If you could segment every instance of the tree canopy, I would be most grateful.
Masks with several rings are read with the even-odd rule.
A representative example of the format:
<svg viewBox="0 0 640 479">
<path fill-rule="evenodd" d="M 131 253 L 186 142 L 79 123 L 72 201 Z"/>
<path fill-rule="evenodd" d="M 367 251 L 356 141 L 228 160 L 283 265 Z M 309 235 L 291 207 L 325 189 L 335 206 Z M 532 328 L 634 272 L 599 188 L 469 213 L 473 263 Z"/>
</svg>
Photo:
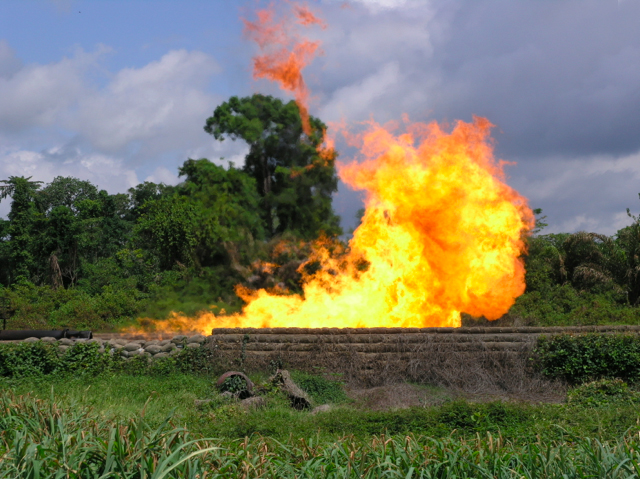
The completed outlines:
<svg viewBox="0 0 640 479">
<path fill-rule="evenodd" d="M 268 237 L 294 230 L 306 238 L 316 237 L 321 231 L 329 235 L 340 234 L 339 219 L 332 209 L 331 196 L 337 189 L 337 176 L 335 166 L 336 153 L 328 150 L 321 155 L 318 150 L 323 141 L 326 126 L 317 118 L 310 116 L 311 131 L 309 135 L 304 134 L 297 104 L 293 100 L 285 103 L 279 99 L 259 94 L 249 97 L 239 98 L 234 96 L 217 107 L 210 118 L 206 120 L 205 131 L 221 141 L 228 137 L 233 140 L 242 139 L 248 143 L 250 150 L 245 159 L 244 171 L 255 179 L 258 192 L 261 198 L 260 211 Z"/>
</svg>

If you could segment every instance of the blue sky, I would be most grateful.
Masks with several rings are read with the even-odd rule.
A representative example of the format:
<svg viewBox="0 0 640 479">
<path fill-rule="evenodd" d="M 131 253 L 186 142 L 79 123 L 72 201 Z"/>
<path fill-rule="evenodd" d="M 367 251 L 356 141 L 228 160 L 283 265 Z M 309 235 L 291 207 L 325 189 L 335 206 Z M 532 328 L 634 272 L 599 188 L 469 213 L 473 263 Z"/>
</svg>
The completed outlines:
<svg viewBox="0 0 640 479">
<path fill-rule="evenodd" d="M 519 163 L 508 169 L 509 183 L 530 199 L 531 207 L 543 207 L 550 224 L 548 231 L 596 231 L 611 234 L 629 222 L 624 209 L 640 212 L 640 6 L 640 0 L 556 0 L 552 2 L 491 0 L 320 0 L 309 2 L 330 27 L 312 34 L 322 41 L 324 53 L 305 72 L 312 94 L 311 112 L 327 122 L 344 118 L 352 124 L 372 117 L 382 123 L 408 113 L 414 121 L 470 119 L 474 115 L 487 116 L 496 126 L 497 156 Z M 228 158 L 240 164 L 247 147 L 238 142 L 217 143 L 201 129 L 216 105 L 233 95 L 247 95 L 257 91 L 284 96 L 274 85 L 251 80 L 252 46 L 242 38 L 241 14 L 255 10 L 256 1 L 28 0 L 2 0 L 0 7 L 0 176 L 23 175 L 47 182 L 58 175 L 86 178 L 111 192 L 123 191 L 143 180 L 177 182 L 177 168 L 188 157 Z M 357 195 L 342 187 L 334 202 L 348 228 L 358 206 Z M 8 203 L 2 202 L 0 214 L 6 214 Z"/>
</svg>

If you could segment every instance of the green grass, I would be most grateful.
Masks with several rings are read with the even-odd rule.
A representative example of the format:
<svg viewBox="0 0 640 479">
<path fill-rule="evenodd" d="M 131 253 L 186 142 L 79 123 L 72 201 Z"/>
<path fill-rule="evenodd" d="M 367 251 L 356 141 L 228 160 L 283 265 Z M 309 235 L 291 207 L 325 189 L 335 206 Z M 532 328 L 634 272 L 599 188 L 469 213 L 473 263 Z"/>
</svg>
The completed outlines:
<svg viewBox="0 0 640 479">
<path fill-rule="evenodd" d="M 635 390 L 618 381 L 590 383 L 571 390 L 568 404 L 534 404 L 494 401 L 483 404 L 451 399 L 440 405 L 381 411 L 365 410 L 347 399 L 337 383 L 294 371 L 292 375 L 311 395 L 316 403 L 333 402 L 332 410 L 316 414 L 290 409 L 287 399 L 274 390 L 267 393 L 268 407 L 248 412 L 237 403 L 220 396 L 213 386 L 216 377 L 186 373 L 163 376 L 108 373 L 96 376 L 51 375 L 0 380 L 0 478 L 99 477 L 161 478 L 252 477 L 294 478 L 467 477 L 537 478 L 542 477 L 640 477 L 640 419 Z M 253 382 L 265 384 L 266 375 L 251 375 Z M 208 405 L 196 407 L 195 399 L 213 399 Z"/>
<path fill-rule="evenodd" d="M 174 419 L 182 420 L 195 412 L 194 399 L 210 396 L 213 391 L 213 383 L 207 377 L 190 374 L 174 374 L 162 377 L 115 374 L 108 374 L 95 377 L 81 376 L 77 377 L 69 376 L 54 378 L 26 378 L 10 381 L 0 381 L 0 388 L 9 389 L 19 395 L 29 394 L 37 398 L 49 399 L 52 394 L 56 401 L 64 405 L 79 404 L 90 407 L 105 417 L 116 419 L 130 419 L 138 416 L 144 407 L 146 420 L 152 425 L 158 425 L 175 409 Z"/>
<path fill-rule="evenodd" d="M 635 402 L 626 401 L 600 402 L 579 401 L 574 404 L 534 404 L 507 402 L 474 403 L 460 400 L 448 401 L 438 406 L 380 411 L 365 410 L 348 401 L 337 401 L 330 411 L 313 415 L 306 411 L 297 411 L 290 408 L 286 399 L 275 392 L 268 393 L 268 407 L 255 411 L 246 411 L 236 403 L 221 398 L 213 386 L 215 378 L 191 374 L 175 374 L 163 377 L 108 374 L 95 377 L 61 377 L 27 378 L 0 381 L 0 389 L 9 390 L 18 395 L 28 395 L 49 401 L 52 396 L 56 402 L 65 406 L 77 404 L 91 407 L 95 414 L 107 420 L 131 420 L 145 410 L 145 419 L 151 427 L 156 427 L 173 411 L 174 423 L 187 428 L 198 436 L 234 439 L 256 434 L 283 441 L 293 437 L 316 437 L 324 441 L 333 441 L 348 434 L 361 439 L 382 434 L 402 435 L 413 434 L 444 438 L 454 432 L 459 438 L 472 439 L 477 435 L 498 434 L 515 444 L 526 444 L 538 440 L 559 441 L 567 435 L 612 440 L 620 437 L 631 428 L 638 428 L 640 413 Z M 195 399 L 214 399 L 208 406 L 195 407 Z"/>
<path fill-rule="evenodd" d="M 466 438 L 454 431 L 438 437 L 414 433 L 393 435 L 388 433 L 361 437 L 348 435 L 329 440 L 322 439 L 319 434 L 290 437 L 280 441 L 257 434 L 244 438 L 200 438 L 178 425 L 170 417 L 156 426 L 151 426 L 147 407 L 130 420 L 104 418 L 96 409 L 75 404 L 61 405 L 53 399 L 43 400 L 2 391 L 0 397 L 0 478 L 178 478 L 361 478 L 461 478 L 471 477 L 504 478 L 579 477 L 618 478 L 638 477 L 640 473 L 640 443 L 636 429 L 611 440 L 583 438 L 564 433 L 556 440 L 550 441 L 540 437 L 528 442 L 510 440 L 500 433 L 485 433 Z M 433 409 L 442 420 L 456 420 L 462 428 L 469 425 L 459 419 L 470 405 L 459 404 L 449 409 Z M 522 414 L 504 416 L 503 421 L 521 421 Z M 495 412 L 506 412 L 494 404 Z M 68 391 L 79 391 L 74 385 Z"/>
</svg>

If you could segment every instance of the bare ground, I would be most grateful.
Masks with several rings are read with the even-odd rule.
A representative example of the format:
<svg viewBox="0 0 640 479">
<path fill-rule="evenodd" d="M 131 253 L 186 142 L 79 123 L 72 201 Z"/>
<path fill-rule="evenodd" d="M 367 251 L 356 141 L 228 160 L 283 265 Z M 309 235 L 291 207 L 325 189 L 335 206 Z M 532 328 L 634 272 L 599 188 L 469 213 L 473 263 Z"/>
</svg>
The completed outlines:
<svg viewBox="0 0 640 479">
<path fill-rule="evenodd" d="M 436 406 L 455 399 L 463 399 L 473 402 L 507 401 L 537 403 L 563 403 L 566 399 L 566 388 L 561 384 L 559 388 L 557 383 L 549 383 L 547 390 L 538 390 L 535 394 L 512 391 L 484 391 L 480 393 L 472 393 L 461 390 L 454 390 L 440 387 L 412 384 L 407 382 L 367 388 L 361 388 L 347 387 L 346 391 L 349 398 L 355 401 L 355 406 L 363 409 L 376 410 L 402 409 L 414 407 Z"/>
</svg>

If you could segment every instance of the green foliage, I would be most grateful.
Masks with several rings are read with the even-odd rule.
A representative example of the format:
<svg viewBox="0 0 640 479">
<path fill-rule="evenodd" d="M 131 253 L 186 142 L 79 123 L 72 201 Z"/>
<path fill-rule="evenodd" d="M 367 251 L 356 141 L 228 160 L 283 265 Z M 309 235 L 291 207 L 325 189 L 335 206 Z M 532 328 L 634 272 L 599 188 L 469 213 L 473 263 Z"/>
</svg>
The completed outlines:
<svg viewBox="0 0 640 479">
<path fill-rule="evenodd" d="M 540 438 L 525 442 L 507 440 L 500 434 L 485 434 L 464 438 L 454 435 L 431 436 L 412 433 L 400 435 L 383 433 L 361 438 L 350 435 L 325 441 L 316 434 L 289 437 L 280 441 L 263 435 L 253 435 L 236 439 L 193 438 L 187 428 L 173 426 L 173 413 L 157 424 L 151 425 L 144 412 L 155 400 L 150 398 L 138 414 L 131 419 L 107 418 L 89 408 L 76 405 L 62 405 L 52 399 L 45 400 L 2 392 L 0 399 L 3 415 L 0 419 L 0 436 L 3 459 L 0 463 L 0 477 L 22 478 L 87 477 L 147 477 L 151 478 L 246 477 L 308 478 L 325 477 L 373 479 L 383 477 L 454 479 L 472 477 L 534 479 L 545 477 L 592 477 L 618 479 L 637 476 L 640 469 L 640 446 L 636 429 L 608 441 L 592 437 L 568 437 L 548 442 Z M 247 415 L 233 405 L 226 407 L 223 421 L 244 419 Z"/>
<path fill-rule="evenodd" d="M 222 385 L 220 387 L 221 392 L 230 392 L 234 394 L 243 391 L 247 390 L 247 384 L 246 380 L 242 377 L 237 375 L 226 378 Z"/>
<path fill-rule="evenodd" d="M 11 176 L 8 180 L 0 181 L 5 184 L 0 187 L 0 200 L 8 197 L 12 198 L 11 208 L 8 216 L 9 222 L 7 232 L 10 240 L 8 244 L 10 281 L 15 281 L 21 279 L 28 280 L 31 275 L 31 270 L 34 266 L 34 240 L 33 233 L 37 223 L 40 219 L 36 208 L 35 195 L 42 182 L 32 181 L 28 178 Z"/>
<path fill-rule="evenodd" d="M 31 393 L 45 399 L 51 397 L 52 392 L 67 404 L 78 403 L 94 405 L 103 418 L 117 417 L 126 418 L 135 417 L 151 395 L 153 399 L 147 407 L 145 416 L 156 426 L 175 408 L 176 417 L 198 435 L 233 439 L 254 433 L 270 436 L 279 441 L 287 441 L 289 437 L 313 437 L 332 442 L 348 434 L 364 441 L 373 435 L 388 434 L 406 435 L 412 434 L 429 436 L 435 438 L 452 435 L 472 440 L 476 435 L 499 434 L 506 440 L 521 444 L 539 440 L 547 443 L 569 437 L 589 435 L 606 440 L 617 438 L 630 428 L 636 427 L 637 404 L 629 402 L 618 402 L 594 409 L 572 404 L 527 404 L 516 402 L 470 403 L 453 408 L 450 402 L 437 406 L 381 411 L 371 411 L 346 404 L 333 407 L 329 412 L 314 415 L 292 410 L 285 399 L 279 400 L 278 395 L 268 395 L 266 408 L 247 412 L 241 406 L 222 399 L 213 386 L 213 376 L 180 373 L 175 370 L 168 374 L 131 374 L 113 371 L 98 375 L 51 375 L 11 380 L 0 378 L 0 384 L 4 390 L 12 390 L 19 394 Z M 213 399 L 207 407 L 196 407 L 193 399 Z M 232 406 L 221 412 L 220 406 Z"/>
<path fill-rule="evenodd" d="M 629 226 L 619 231 L 616 236 L 616 241 L 623 253 L 621 262 L 622 266 L 622 280 L 626 283 L 628 300 L 631 305 L 637 306 L 640 301 L 640 217 L 632 215 L 629 209 L 627 209 L 627 215 L 633 219 L 633 223 Z"/>
<path fill-rule="evenodd" d="M 2 393 L 0 397 L 3 416 L 0 420 L 0 436 L 4 445 L 3 460 L 0 464 L 0 477 L 24 478 L 83 477 L 151 477 L 159 479 L 165 477 L 197 477 L 206 473 L 207 467 L 203 462 L 203 456 L 221 448 L 213 446 L 200 446 L 198 441 L 192 440 L 184 429 L 169 426 L 170 416 L 154 430 L 144 420 L 144 412 L 134 419 L 127 421 L 105 421 L 84 407 L 61 407 L 55 403 Z"/>
<path fill-rule="evenodd" d="M 129 281 L 120 283 L 119 287 L 112 285 L 105 285 L 93 294 L 80 288 L 66 288 L 52 289 L 47 285 L 37 286 L 28 282 L 17 283 L 10 289 L 1 290 L 8 302 L 13 315 L 7 323 L 12 329 L 38 329 L 57 328 L 84 329 L 113 328 L 126 323 L 130 317 L 139 313 L 145 303 L 146 296 L 142 293 Z"/>
<path fill-rule="evenodd" d="M 184 349 L 174 356 L 152 360 L 145 355 L 135 356 L 126 360 L 122 358 L 117 351 L 101 350 L 99 344 L 92 342 L 78 342 L 61 354 L 56 343 L 39 342 L 29 343 L 22 342 L 18 343 L 0 344 L 0 378 L 16 378 L 52 376 L 95 376 L 108 373 L 122 373 L 135 376 L 144 375 L 166 376 L 177 373 L 187 373 L 208 374 L 215 369 L 212 353 L 208 348 Z"/>
<path fill-rule="evenodd" d="M 45 187 L 38 190 L 37 195 L 37 200 L 40 210 L 44 212 L 48 212 L 58 207 L 62 206 L 75 212 L 78 211 L 81 202 L 87 200 L 98 200 L 98 191 L 97 187 L 88 181 L 70 177 L 65 177 L 57 176 Z"/>
<path fill-rule="evenodd" d="M 245 159 L 244 171 L 254 178 L 261 198 L 261 214 L 269 237 L 288 231 L 295 231 L 307 238 L 315 238 L 322 230 L 328 235 L 340 234 L 339 220 L 331 208 L 331 196 L 337 189 L 337 176 L 335 168 L 336 151 L 327 151 L 321 156 L 318 152 L 326 127 L 318 118 L 309 117 L 311 131 L 307 134 L 303 133 L 298 105 L 293 101 L 286 103 L 270 96 L 255 94 L 251 97 L 239 98 L 234 96 L 217 107 L 210 118 L 206 120 L 205 131 L 221 141 L 227 136 L 234 140 L 240 138 L 249 144 L 250 150 Z"/>
<path fill-rule="evenodd" d="M 617 294 L 619 302 L 625 300 L 621 286 L 618 284 L 621 253 L 619 245 L 611 238 L 595 233 L 579 232 L 572 234 L 554 234 L 534 237 L 529 239 L 528 245 L 527 268 L 527 291 L 538 291 L 544 294 L 555 285 L 569 284 L 577 291 L 589 291 L 595 293 L 602 293 L 611 292 Z"/>
<path fill-rule="evenodd" d="M 548 337 L 544 336 L 540 337 L 535 351 L 537 368 L 548 377 L 562 379 L 574 384 L 602 378 L 620 378 L 631 381 L 639 380 L 640 376 L 640 336 L 619 334 L 599 334 L 594 333 L 581 335 L 562 334 Z"/>
<path fill-rule="evenodd" d="M 100 374 L 114 367 L 121 360 L 117 356 L 109 354 L 107 351 L 100 351 L 98 343 L 77 343 L 73 347 L 69 347 L 61 357 L 59 362 L 54 372 L 58 374 L 86 375 L 93 376 Z"/>
<path fill-rule="evenodd" d="M 142 212 L 145 204 L 149 201 L 157 200 L 164 196 L 170 196 L 173 192 L 175 188 L 171 186 L 146 181 L 128 190 L 130 198 L 130 208 L 128 214 L 131 219 L 136 220 Z"/>
<path fill-rule="evenodd" d="M 483 431 L 493 431 L 506 430 L 512 426 L 521 427 L 531 422 L 531 419 L 522 408 L 509 403 L 499 402 L 493 402 L 485 404 L 472 404 L 462 400 L 457 400 L 446 403 L 439 409 L 438 418 L 439 422 L 453 429 L 459 429 Z"/>
<path fill-rule="evenodd" d="M 150 285 L 150 297 L 139 314 L 140 316 L 158 319 L 165 319 L 173 312 L 180 312 L 189 316 L 193 316 L 202 311 L 212 311 L 218 313 L 223 310 L 229 313 L 236 312 L 241 309 L 242 303 L 233 291 L 233 287 L 243 280 L 242 276 L 227 269 L 222 265 L 212 267 L 206 267 L 199 271 L 197 275 L 191 275 L 187 272 L 173 271 L 162 273 L 168 278 L 158 285 Z"/>
<path fill-rule="evenodd" d="M 607 406 L 618 403 L 636 403 L 640 401 L 640 397 L 635 391 L 631 390 L 627 384 L 620 379 L 609 379 L 605 378 L 599 380 L 590 382 L 576 387 L 569 391 L 568 396 L 568 401 L 570 404 L 588 407 L 600 407 Z"/>
<path fill-rule="evenodd" d="M 210 374 L 216 371 L 215 356 L 213 350 L 205 346 L 198 348 L 185 348 L 175 357 L 179 371 L 186 373 Z"/>
<path fill-rule="evenodd" d="M 24 377 L 41 376 L 53 373 L 60 366 L 61 362 L 57 354 L 57 348 L 49 344 L 40 342 L 36 343 L 21 343 L 0 345 L 0 377 L 7 377 L 11 378 Z"/>
<path fill-rule="evenodd" d="M 144 211 L 137 222 L 134 233 L 139 244 L 150 246 L 152 250 L 160 258 L 160 267 L 164 269 L 170 269 L 177 264 L 191 266 L 196 259 L 194 252 L 199 240 L 199 232 L 196 208 L 188 198 L 180 195 L 172 195 L 145 203 Z"/>
<path fill-rule="evenodd" d="M 344 390 L 344 385 L 340 382 L 335 380 L 331 380 L 319 375 L 314 375 L 299 371 L 292 371 L 291 376 L 292 380 L 311 397 L 316 404 L 324 404 L 331 403 L 336 404 L 346 402 L 348 398 Z"/>
<path fill-rule="evenodd" d="M 0 377 L 12 378 L 33 377 L 40 377 L 51 374 L 60 375 L 70 374 L 95 376 L 118 366 L 121 361 L 119 357 L 114 357 L 107 352 L 99 351 L 99 346 L 95 343 L 78 343 L 60 356 L 57 345 L 43 342 L 29 343 L 5 344 L 0 345 Z"/>
<path fill-rule="evenodd" d="M 179 170 L 179 175 L 187 177 L 185 182 L 178 187 L 178 191 L 197 204 L 199 211 L 199 226 L 204 241 L 211 250 L 215 244 L 222 242 L 231 242 L 246 241 L 250 238 L 262 239 L 264 235 L 263 225 L 257 212 L 260 200 L 256 190 L 255 180 L 245 173 L 231 166 L 227 169 L 216 165 L 205 159 L 194 160 L 188 159 Z"/>
<path fill-rule="evenodd" d="M 637 308 L 640 296 L 640 225 L 639 218 L 626 211 L 633 220 L 631 225 L 620 230 L 612 237 L 590 232 L 585 232 L 539 235 L 540 230 L 545 226 L 543 217 L 538 218 L 533 235 L 527 239 L 528 252 L 525 257 L 526 271 L 526 293 L 517 299 L 516 303 L 509 312 L 507 320 L 515 318 L 519 324 L 543 325 L 638 324 L 640 319 Z M 534 210 L 538 216 L 542 210 Z"/>
<path fill-rule="evenodd" d="M 538 290 L 529 292 L 517 298 L 507 317 L 519 319 L 521 325 L 554 326 L 573 325 L 640 324 L 640 317 L 637 308 L 618 302 L 615 295 L 608 293 L 593 293 L 589 291 L 578 291 L 568 283 L 560 286 L 550 285 L 542 291 Z"/>
</svg>

